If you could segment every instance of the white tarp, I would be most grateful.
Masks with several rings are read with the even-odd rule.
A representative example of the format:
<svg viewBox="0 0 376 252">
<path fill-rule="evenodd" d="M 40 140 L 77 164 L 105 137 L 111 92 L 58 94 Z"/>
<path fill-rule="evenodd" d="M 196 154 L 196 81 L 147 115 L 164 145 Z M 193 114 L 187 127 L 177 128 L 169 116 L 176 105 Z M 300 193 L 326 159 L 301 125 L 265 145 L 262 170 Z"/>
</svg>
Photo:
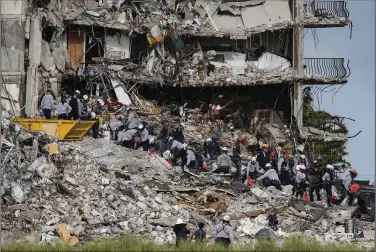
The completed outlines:
<svg viewBox="0 0 376 252">
<path fill-rule="evenodd" d="M 131 105 L 132 103 L 128 95 L 125 91 L 123 87 L 118 84 L 120 83 L 116 80 L 112 79 L 111 82 L 111 83 L 113 87 L 118 100 L 118 101 L 127 106 Z"/>
<path fill-rule="evenodd" d="M 248 64 L 249 67 L 257 69 L 266 69 L 268 70 L 277 69 L 280 71 L 282 71 L 288 68 L 290 68 L 290 63 L 287 59 L 272 53 L 266 52 L 264 52 L 258 60 L 259 61 L 249 61 Z"/>
</svg>

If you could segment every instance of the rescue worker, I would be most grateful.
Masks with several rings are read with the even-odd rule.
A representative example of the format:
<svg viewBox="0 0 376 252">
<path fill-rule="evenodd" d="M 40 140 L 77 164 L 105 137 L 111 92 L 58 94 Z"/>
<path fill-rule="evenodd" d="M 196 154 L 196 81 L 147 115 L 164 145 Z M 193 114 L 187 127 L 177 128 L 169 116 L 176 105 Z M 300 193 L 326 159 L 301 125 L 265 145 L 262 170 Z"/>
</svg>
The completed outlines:
<svg viewBox="0 0 376 252">
<path fill-rule="evenodd" d="M 296 197 L 300 198 L 303 197 L 304 194 L 308 183 L 306 173 L 305 175 L 306 167 L 303 165 L 298 165 L 296 169 L 297 169 L 296 175 L 295 178 L 296 193 Z"/>
<path fill-rule="evenodd" d="M 93 136 L 94 138 L 98 138 L 99 136 L 99 128 L 100 124 L 98 116 L 100 116 L 103 114 L 104 108 L 105 103 L 104 102 L 102 99 L 98 99 L 94 105 L 92 109 L 92 113 L 93 111 L 96 115 L 95 121 L 96 119 L 96 121 L 92 128 L 93 132 Z"/>
<path fill-rule="evenodd" d="M 175 140 L 181 142 L 179 143 L 184 143 L 185 138 L 184 137 L 183 130 L 184 132 L 185 125 L 184 123 L 180 123 L 180 125 L 172 131 L 172 136 L 174 139 Z"/>
<path fill-rule="evenodd" d="M 187 147 L 187 157 L 186 166 L 190 168 L 195 168 L 196 166 L 196 157 L 195 153 L 190 149 L 192 148 Z"/>
<path fill-rule="evenodd" d="M 342 198 L 346 198 L 348 195 L 348 205 L 351 206 L 353 202 L 354 198 L 354 191 L 353 193 L 350 189 L 350 187 L 354 182 L 354 180 L 357 176 L 357 171 L 355 170 L 350 170 L 349 173 L 345 178 L 342 185 L 342 194 L 343 194 Z"/>
<path fill-rule="evenodd" d="M 264 174 L 256 179 L 256 181 L 262 181 L 263 185 L 266 187 L 273 186 L 279 190 L 283 190 L 282 189 L 278 175 L 275 169 L 272 169 L 272 167 L 270 163 L 267 163 L 264 168 L 265 172 Z"/>
<path fill-rule="evenodd" d="M 317 201 L 321 201 L 321 196 L 320 192 L 321 186 L 321 181 L 320 170 L 318 166 L 317 165 L 317 161 L 314 161 L 314 162 L 313 166 L 309 169 L 307 170 L 309 183 L 310 191 L 309 190 L 310 201 L 312 202 L 314 201 L 314 197 L 313 192 L 315 192 Z"/>
<path fill-rule="evenodd" d="M 62 98 L 61 102 L 58 105 L 58 119 L 65 120 L 69 119 L 68 118 L 68 115 L 72 109 L 66 101 L 66 98 Z"/>
<path fill-rule="evenodd" d="M 222 221 L 217 223 L 214 229 L 213 237 L 215 241 L 215 243 L 218 243 L 222 245 L 227 248 L 231 245 L 234 244 L 234 238 L 233 229 L 231 225 L 230 224 L 230 218 L 227 214 L 226 216 L 224 216 Z"/>
<path fill-rule="evenodd" d="M 42 110 L 43 113 L 46 119 L 51 119 L 51 113 L 55 108 L 55 103 L 54 99 L 52 95 L 52 90 L 48 89 L 45 95 L 43 96 L 40 107 L 39 109 Z"/>
<path fill-rule="evenodd" d="M 130 141 L 133 136 L 137 131 L 137 130 L 139 123 L 138 117 L 135 114 L 135 113 L 132 108 L 128 108 L 126 112 L 127 114 L 124 121 L 123 125 L 118 128 L 117 139 L 117 144 L 121 144 L 125 141 Z"/>
<path fill-rule="evenodd" d="M 244 141 L 243 137 L 239 136 L 235 142 L 233 147 L 232 150 L 233 154 L 232 155 L 232 160 L 235 165 L 236 169 L 236 171 L 234 179 L 236 181 L 240 181 L 241 177 L 241 168 L 242 168 L 241 164 L 241 160 L 240 153 L 241 155 L 240 144 Z"/>
<path fill-rule="evenodd" d="M 243 176 L 242 182 L 243 184 L 245 180 L 250 178 L 252 179 L 256 179 L 258 168 L 259 170 L 259 165 L 256 159 L 257 159 L 256 156 L 253 156 L 249 162 L 248 162 L 246 171 Z"/>
<path fill-rule="evenodd" d="M 124 129 L 126 130 L 135 129 L 137 128 L 139 124 L 139 120 L 134 111 L 132 108 L 128 108 L 127 111 L 127 115 L 124 122 Z"/>
<path fill-rule="evenodd" d="M 211 144 L 209 145 L 210 147 L 210 157 L 212 160 L 216 160 L 217 158 L 221 153 L 221 149 L 219 144 L 219 140 L 218 137 L 214 136 L 212 138 Z"/>
<path fill-rule="evenodd" d="M 278 174 L 278 161 L 276 155 L 276 153 L 275 152 L 271 152 L 270 155 L 270 164 L 272 165 L 272 169 L 275 169 L 277 172 Z"/>
<path fill-rule="evenodd" d="M 212 172 L 217 173 L 226 173 L 226 174 L 231 172 L 232 161 L 231 160 L 230 156 L 228 156 L 227 152 L 227 148 L 225 147 L 222 148 L 222 153 L 217 159 L 217 164 L 218 168 Z"/>
<path fill-rule="evenodd" d="M 79 99 L 80 91 L 78 90 L 76 90 L 73 96 L 73 97 L 70 98 L 68 102 L 69 104 L 69 105 L 72 109 L 68 117 L 71 119 L 75 120 L 79 119 L 80 115 L 80 103 Z"/>
<path fill-rule="evenodd" d="M 199 228 L 193 233 L 194 239 L 195 237 L 195 242 L 197 243 L 201 243 L 206 244 L 206 231 L 204 229 L 204 223 L 200 222 L 198 225 Z"/>
<path fill-rule="evenodd" d="M 173 140 L 170 151 L 173 155 L 172 165 L 176 167 L 177 161 L 180 157 L 181 159 L 181 165 L 183 168 L 186 164 L 187 160 L 187 151 L 186 153 L 187 144 L 183 144 L 180 142 L 176 140 Z"/>
<path fill-rule="evenodd" d="M 82 113 L 87 114 L 88 112 L 88 105 L 89 99 L 87 95 L 83 95 L 82 106 L 83 104 L 83 109 Z"/>
<path fill-rule="evenodd" d="M 148 150 L 149 142 L 149 132 L 147 128 L 146 128 L 144 124 L 139 124 L 137 133 L 138 132 L 141 138 L 141 140 L 135 147 L 135 149 L 139 149 L 137 148 L 142 147 L 144 151 L 146 151 Z"/>
<path fill-rule="evenodd" d="M 290 180 L 290 184 L 293 185 L 292 194 L 294 195 L 296 191 L 296 187 L 295 178 L 297 170 L 297 169 L 293 155 L 289 154 L 291 155 L 288 155 L 288 165 Z"/>
<path fill-rule="evenodd" d="M 211 149 L 212 144 L 212 140 L 213 139 L 209 138 L 205 140 L 204 145 L 204 152 L 205 158 L 210 159 Z"/>
<path fill-rule="evenodd" d="M 303 154 L 299 156 L 301 157 L 300 158 L 298 162 L 298 165 L 304 165 L 306 168 L 307 169 L 309 168 L 308 161 L 307 157 Z"/>
<path fill-rule="evenodd" d="M 285 186 L 291 184 L 290 171 L 288 164 L 287 154 L 285 151 L 282 156 L 279 158 L 277 166 L 278 172 L 278 174 L 280 178 L 281 184 Z"/>
<path fill-rule="evenodd" d="M 331 207 L 332 190 L 332 186 L 334 182 L 334 166 L 332 165 L 326 165 L 326 171 L 322 179 L 326 193 L 327 197 L 327 201 L 328 207 Z"/>
<path fill-rule="evenodd" d="M 263 144 L 262 147 L 261 151 L 258 155 L 257 157 L 257 161 L 262 169 L 263 168 L 264 168 L 267 163 L 270 163 L 270 159 L 268 151 L 268 146 L 267 144 Z"/>
<path fill-rule="evenodd" d="M 188 237 L 189 233 L 190 235 L 190 230 L 187 229 L 186 224 L 181 218 L 178 218 L 174 227 L 173 230 L 176 236 L 176 246 L 179 246 L 182 240 L 183 241 L 187 241 Z"/>
</svg>

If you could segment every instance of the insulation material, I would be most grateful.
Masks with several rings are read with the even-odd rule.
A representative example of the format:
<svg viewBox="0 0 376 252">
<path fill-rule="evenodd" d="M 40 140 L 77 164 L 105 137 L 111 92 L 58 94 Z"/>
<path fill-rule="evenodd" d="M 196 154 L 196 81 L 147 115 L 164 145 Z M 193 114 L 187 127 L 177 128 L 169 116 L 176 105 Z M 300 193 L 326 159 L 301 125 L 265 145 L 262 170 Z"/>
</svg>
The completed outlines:
<svg viewBox="0 0 376 252">
<path fill-rule="evenodd" d="M 246 28 L 256 27 L 262 25 L 269 25 L 280 22 L 291 20 L 291 14 L 289 6 L 289 2 L 286 0 L 268 0 L 263 3 L 265 4 L 247 8 L 241 14 L 244 24 Z"/>
<path fill-rule="evenodd" d="M 119 82 L 113 79 L 112 78 L 111 83 L 113 87 L 118 100 L 120 102 L 127 106 L 131 105 L 132 103 L 128 95 L 125 91 L 123 87 L 119 85 Z"/>
<path fill-rule="evenodd" d="M 277 69 L 281 71 L 286 70 L 284 69 L 290 68 L 290 62 L 286 59 L 280 56 L 268 52 L 264 52 L 258 60 L 259 61 L 249 61 L 248 64 L 249 67 L 259 69 Z"/>
<path fill-rule="evenodd" d="M 69 32 L 68 37 L 68 50 L 72 64 L 75 65 L 84 61 L 84 56 L 85 40 L 85 36 L 84 32 Z"/>
<path fill-rule="evenodd" d="M 116 34 L 113 36 L 106 36 L 106 51 L 107 57 L 114 57 L 123 59 L 125 58 L 129 58 L 130 56 L 130 37 L 129 37 L 125 35 Z"/>
</svg>

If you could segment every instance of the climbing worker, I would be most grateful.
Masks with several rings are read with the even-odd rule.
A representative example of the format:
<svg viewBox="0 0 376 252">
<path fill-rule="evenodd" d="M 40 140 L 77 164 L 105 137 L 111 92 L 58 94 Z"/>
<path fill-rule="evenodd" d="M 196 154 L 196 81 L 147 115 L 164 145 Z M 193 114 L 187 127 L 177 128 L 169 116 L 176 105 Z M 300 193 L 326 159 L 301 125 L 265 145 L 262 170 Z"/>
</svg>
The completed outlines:
<svg viewBox="0 0 376 252">
<path fill-rule="evenodd" d="M 68 119 L 68 115 L 72 109 L 66 101 L 66 98 L 64 97 L 62 97 L 61 101 L 58 105 L 58 119 L 66 120 Z"/>
<path fill-rule="evenodd" d="M 43 97 L 41 102 L 40 109 L 43 113 L 46 119 L 51 119 L 51 113 L 55 108 L 55 103 L 54 99 L 52 95 L 52 90 L 48 89 L 46 93 Z"/>
<path fill-rule="evenodd" d="M 296 175 L 295 178 L 296 193 L 296 197 L 300 198 L 303 197 L 304 194 L 308 184 L 307 177 L 305 173 L 306 171 L 306 167 L 303 165 L 298 165 L 296 169 L 297 169 Z"/>
<path fill-rule="evenodd" d="M 195 242 L 197 243 L 201 243 L 206 244 L 206 231 L 204 229 L 204 223 L 202 222 L 201 221 L 198 225 L 199 228 L 193 233 L 193 237 L 195 238 Z"/>
<path fill-rule="evenodd" d="M 217 169 L 212 172 L 214 173 L 230 173 L 231 171 L 232 162 L 230 157 L 227 153 L 227 148 L 225 147 L 222 148 L 222 153 L 217 159 L 217 164 L 218 168 Z"/>
<path fill-rule="evenodd" d="M 186 224 L 181 218 L 178 218 L 174 227 L 173 230 L 176 236 L 176 246 L 179 246 L 181 242 L 182 241 L 186 241 L 188 238 L 189 233 L 190 235 L 190 231 L 191 230 L 187 229 Z"/>
<path fill-rule="evenodd" d="M 270 159 L 268 150 L 268 146 L 267 144 L 263 144 L 262 147 L 261 152 L 258 154 L 257 159 L 258 164 L 259 162 L 260 167 L 264 168 L 267 163 L 270 163 Z"/>
<path fill-rule="evenodd" d="M 285 151 L 282 156 L 279 158 L 277 166 L 278 172 L 278 174 L 280 178 L 281 184 L 285 186 L 291 184 L 290 171 L 288 164 L 287 154 Z"/>
<path fill-rule="evenodd" d="M 234 238 L 233 229 L 231 225 L 230 224 L 230 218 L 227 214 L 226 216 L 224 216 L 222 221 L 217 223 L 214 229 L 213 237 L 216 243 L 222 244 L 223 246 L 227 248 L 231 245 L 234 244 Z"/>
<path fill-rule="evenodd" d="M 184 123 L 180 123 L 180 125 L 172 131 L 172 136 L 174 139 L 174 140 L 178 141 L 183 144 L 185 139 L 184 137 L 184 133 L 183 132 L 185 128 L 185 124 Z"/>
<path fill-rule="evenodd" d="M 354 180 L 357 176 L 357 171 L 355 170 L 350 170 L 349 173 L 345 178 L 342 185 L 342 196 L 341 198 L 345 199 L 348 195 L 348 205 L 351 206 L 353 202 L 355 194 L 350 188 L 351 186 L 354 182 Z"/>
<path fill-rule="evenodd" d="M 264 168 L 265 172 L 264 174 L 256 179 L 256 181 L 262 181 L 263 185 L 266 187 L 273 186 L 279 190 L 283 190 L 282 189 L 278 175 L 275 169 L 272 169 L 272 167 L 270 163 L 267 163 Z"/>
<path fill-rule="evenodd" d="M 332 165 L 326 165 L 326 171 L 322 179 L 326 193 L 327 197 L 327 201 L 328 207 L 331 207 L 332 190 L 332 186 L 334 182 L 334 166 Z"/>
<path fill-rule="evenodd" d="M 235 181 L 240 181 L 241 177 L 241 160 L 240 153 L 241 155 L 240 144 L 244 141 L 243 137 L 239 136 L 235 142 L 233 147 L 232 150 L 232 160 L 235 165 L 236 169 L 236 172 L 234 178 Z"/>
</svg>

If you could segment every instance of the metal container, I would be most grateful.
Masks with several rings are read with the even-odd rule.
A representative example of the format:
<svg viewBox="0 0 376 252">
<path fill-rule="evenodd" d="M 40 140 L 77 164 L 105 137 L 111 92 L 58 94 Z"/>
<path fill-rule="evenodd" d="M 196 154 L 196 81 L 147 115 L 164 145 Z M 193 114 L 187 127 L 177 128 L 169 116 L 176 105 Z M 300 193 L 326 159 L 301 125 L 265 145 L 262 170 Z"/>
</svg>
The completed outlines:
<svg viewBox="0 0 376 252">
<path fill-rule="evenodd" d="M 345 221 L 345 233 L 354 233 L 355 231 L 355 220 L 353 219 L 348 219 L 346 220 Z"/>
</svg>

